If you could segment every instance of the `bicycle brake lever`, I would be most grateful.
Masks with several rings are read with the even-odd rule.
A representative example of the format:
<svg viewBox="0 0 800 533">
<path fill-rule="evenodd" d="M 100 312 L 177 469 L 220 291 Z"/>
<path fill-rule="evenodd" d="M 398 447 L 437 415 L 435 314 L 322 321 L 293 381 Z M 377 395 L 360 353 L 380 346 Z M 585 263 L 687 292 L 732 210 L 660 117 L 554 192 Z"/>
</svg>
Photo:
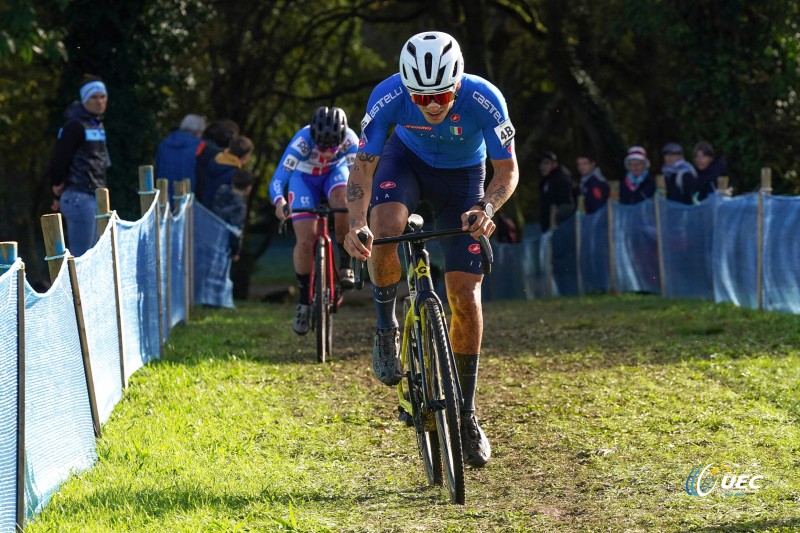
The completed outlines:
<svg viewBox="0 0 800 533">
<path fill-rule="evenodd" d="M 493 251 L 489 239 L 484 235 L 480 235 L 480 245 L 482 261 L 481 264 L 482 271 L 484 276 L 489 275 L 491 272 L 493 260 Z M 470 215 L 468 218 L 468 224 L 471 226 L 477 219 L 477 215 Z"/>
<path fill-rule="evenodd" d="M 285 233 L 286 222 L 288 218 L 283 219 L 285 220 L 281 220 L 279 225 L 278 232 L 281 236 Z M 284 204 L 283 207 L 283 211 L 284 213 L 287 218 L 290 213 L 290 208 L 288 204 Z"/>
<path fill-rule="evenodd" d="M 354 273 L 354 287 L 356 290 L 360 290 L 363 288 L 365 280 L 364 279 L 364 271 L 365 261 L 361 261 L 355 258 L 351 258 L 351 263 L 352 269 Z M 364 233 L 358 233 L 359 239 L 362 243 L 362 244 L 366 244 L 367 240 L 367 235 Z"/>
<path fill-rule="evenodd" d="M 493 260 L 493 250 L 488 238 L 484 235 L 480 235 L 480 244 L 482 261 L 481 264 L 482 271 L 484 276 L 487 276 L 491 273 Z"/>
</svg>

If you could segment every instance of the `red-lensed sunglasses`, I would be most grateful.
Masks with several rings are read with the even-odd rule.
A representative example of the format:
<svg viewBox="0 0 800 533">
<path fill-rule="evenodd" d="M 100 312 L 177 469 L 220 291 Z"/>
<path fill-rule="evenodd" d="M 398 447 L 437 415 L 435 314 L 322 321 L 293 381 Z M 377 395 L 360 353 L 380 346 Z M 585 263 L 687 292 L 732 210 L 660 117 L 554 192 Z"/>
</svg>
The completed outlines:
<svg viewBox="0 0 800 533">
<path fill-rule="evenodd" d="M 328 146 L 316 145 L 319 151 L 324 153 L 333 152 L 337 152 L 340 148 L 341 145 L 337 144 L 335 145 Z"/>
<path fill-rule="evenodd" d="M 422 106 L 427 106 L 433 101 L 442 106 L 447 105 L 455 99 L 455 91 L 448 91 L 448 92 L 433 94 L 426 94 L 410 93 L 411 99 L 414 104 Z"/>
</svg>

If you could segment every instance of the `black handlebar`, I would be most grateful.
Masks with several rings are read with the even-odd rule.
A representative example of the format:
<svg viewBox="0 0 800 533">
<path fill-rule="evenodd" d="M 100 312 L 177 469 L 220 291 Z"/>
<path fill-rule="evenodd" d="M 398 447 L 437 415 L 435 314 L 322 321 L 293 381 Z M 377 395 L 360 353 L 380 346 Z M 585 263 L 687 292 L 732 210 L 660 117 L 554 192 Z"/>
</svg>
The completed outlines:
<svg viewBox="0 0 800 533">
<path fill-rule="evenodd" d="M 377 245 L 413 241 L 418 242 L 437 238 L 454 236 L 468 233 L 459 228 L 444 230 L 436 230 L 424 232 L 419 232 L 409 228 L 401 235 L 390 237 L 386 237 L 373 240 L 373 246 Z M 482 259 L 481 263 L 483 275 L 489 275 L 491 271 L 493 259 L 493 252 L 489 240 L 485 235 L 481 235 L 479 239 Z M 364 283 L 364 279 L 363 271 L 365 262 L 352 258 L 352 268 L 354 272 L 355 281 L 354 286 L 357 290 L 363 288 Z M 365 245 L 368 238 L 366 234 L 360 232 L 359 239 Z M 477 220 L 477 215 L 471 215 L 468 219 L 469 226 Z"/>
</svg>

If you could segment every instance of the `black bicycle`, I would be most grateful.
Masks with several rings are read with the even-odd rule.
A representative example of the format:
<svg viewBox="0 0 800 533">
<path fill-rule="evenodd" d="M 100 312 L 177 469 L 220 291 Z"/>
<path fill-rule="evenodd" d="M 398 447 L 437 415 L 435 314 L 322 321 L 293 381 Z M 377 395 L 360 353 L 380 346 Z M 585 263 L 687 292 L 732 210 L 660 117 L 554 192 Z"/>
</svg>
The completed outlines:
<svg viewBox="0 0 800 533">
<path fill-rule="evenodd" d="M 430 484 L 441 486 L 446 480 L 451 503 L 465 504 L 464 466 L 460 433 L 460 412 L 463 401 L 442 301 L 435 291 L 431 275 L 430 256 L 424 245 L 427 240 L 464 234 L 462 229 L 422 231 L 424 220 L 416 214 L 409 217 L 406 231 L 400 236 L 375 239 L 373 245 L 403 243 L 409 295 L 404 301 L 404 323 L 400 355 L 405 379 L 398 386 L 399 412 L 407 424 L 415 427 L 419 452 Z M 493 257 L 490 243 L 484 235 L 480 237 L 480 245 L 483 273 L 487 276 L 491 271 Z M 354 266 L 356 290 L 364 285 L 363 261 Z M 469 225 L 475 222 L 476 216 L 470 216 Z"/>
</svg>

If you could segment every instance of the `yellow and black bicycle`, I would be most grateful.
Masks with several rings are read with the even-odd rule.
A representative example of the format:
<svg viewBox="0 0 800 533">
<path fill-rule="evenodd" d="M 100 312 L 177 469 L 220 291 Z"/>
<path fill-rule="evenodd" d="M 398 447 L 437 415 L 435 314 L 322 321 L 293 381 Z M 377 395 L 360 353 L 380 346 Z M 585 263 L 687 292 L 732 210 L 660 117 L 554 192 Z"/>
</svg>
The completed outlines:
<svg viewBox="0 0 800 533">
<path fill-rule="evenodd" d="M 404 301 L 404 321 L 400 355 L 405 379 L 398 386 L 400 417 L 415 428 L 418 447 L 430 485 L 442 485 L 446 482 L 451 503 L 465 504 L 464 466 L 460 433 L 460 412 L 463 402 L 442 301 L 435 291 L 432 279 L 430 257 L 425 245 L 426 241 L 437 238 L 463 235 L 463 229 L 422 231 L 424 221 L 421 216 L 414 214 L 409 217 L 406 231 L 400 236 L 375 239 L 372 246 L 393 243 L 403 243 L 409 295 Z M 484 275 L 490 274 L 493 255 L 490 243 L 485 236 L 481 236 L 481 264 Z M 355 288 L 360 289 L 364 285 L 363 262 L 358 262 L 355 269 Z M 470 225 L 476 220 L 471 216 Z"/>
</svg>

